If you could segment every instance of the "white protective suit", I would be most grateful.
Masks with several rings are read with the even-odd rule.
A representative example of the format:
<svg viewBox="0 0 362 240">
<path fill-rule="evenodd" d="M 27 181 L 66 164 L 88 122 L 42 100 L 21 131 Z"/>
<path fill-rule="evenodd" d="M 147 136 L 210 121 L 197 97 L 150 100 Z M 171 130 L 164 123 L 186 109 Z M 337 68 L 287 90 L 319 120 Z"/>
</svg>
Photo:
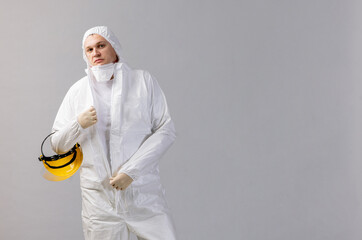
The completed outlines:
<svg viewBox="0 0 362 240">
<path fill-rule="evenodd" d="M 54 134 L 51 139 L 53 149 L 58 153 L 67 152 L 77 141 L 81 146 L 84 156 L 82 165 L 80 169 L 80 181 L 82 196 L 82 219 L 85 238 L 95 240 L 105 239 L 110 240 L 129 239 L 129 231 L 134 232 L 140 239 L 159 240 L 169 240 L 176 239 L 173 225 L 165 198 L 159 175 L 159 160 L 176 138 L 174 126 L 169 113 L 165 97 L 158 83 L 148 72 L 141 70 L 132 70 L 124 62 L 121 55 L 121 47 L 115 35 L 106 27 L 95 27 L 88 30 L 84 35 L 82 47 L 87 36 L 91 34 L 98 34 L 105 38 L 114 48 L 119 60 L 115 65 L 114 76 L 110 100 L 110 113 L 109 140 L 108 152 L 100 137 L 97 126 L 101 121 L 86 129 L 82 129 L 77 120 L 77 116 L 95 103 L 94 94 L 92 88 L 94 79 L 92 75 L 90 65 L 83 51 L 83 56 L 87 64 L 87 75 L 74 84 L 67 93 L 57 114 L 53 127 Z M 126 190 L 121 191 L 113 188 L 110 184 L 109 178 L 119 173 L 124 173 L 131 177 L 133 181 Z"/>
</svg>

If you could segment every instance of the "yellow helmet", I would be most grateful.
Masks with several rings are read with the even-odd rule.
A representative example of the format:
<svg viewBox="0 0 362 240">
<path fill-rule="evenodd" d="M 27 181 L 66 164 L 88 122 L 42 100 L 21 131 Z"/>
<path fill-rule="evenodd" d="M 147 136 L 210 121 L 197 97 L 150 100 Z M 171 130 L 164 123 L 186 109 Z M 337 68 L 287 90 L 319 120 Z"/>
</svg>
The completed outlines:
<svg viewBox="0 0 362 240">
<path fill-rule="evenodd" d="M 43 177 L 48 180 L 53 181 L 59 181 L 64 180 L 70 177 L 78 170 L 82 163 L 83 158 L 83 154 L 80 146 L 77 142 L 71 150 L 66 153 L 57 155 L 49 156 L 44 156 L 43 149 L 43 145 L 47 138 L 56 132 L 53 132 L 46 137 L 43 141 L 41 145 L 41 151 L 42 155 L 38 159 L 43 162 L 44 166 L 47 171 L 45 173 Z"/>
</svg>

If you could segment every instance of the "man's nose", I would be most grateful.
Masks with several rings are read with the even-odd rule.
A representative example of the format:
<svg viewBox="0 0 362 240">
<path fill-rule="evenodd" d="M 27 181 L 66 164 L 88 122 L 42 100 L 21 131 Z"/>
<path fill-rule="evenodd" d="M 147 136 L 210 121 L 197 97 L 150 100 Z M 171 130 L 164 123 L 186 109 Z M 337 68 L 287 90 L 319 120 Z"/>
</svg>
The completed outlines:
<svg viewBox="0 0 362 240">
<path fill-rule="evenodd" d="M 101 53 L 97 50 L 99 49 L 94 48 L 93 52 L 92 53 L 93 56 L 97 56 Z"/>
</svg>

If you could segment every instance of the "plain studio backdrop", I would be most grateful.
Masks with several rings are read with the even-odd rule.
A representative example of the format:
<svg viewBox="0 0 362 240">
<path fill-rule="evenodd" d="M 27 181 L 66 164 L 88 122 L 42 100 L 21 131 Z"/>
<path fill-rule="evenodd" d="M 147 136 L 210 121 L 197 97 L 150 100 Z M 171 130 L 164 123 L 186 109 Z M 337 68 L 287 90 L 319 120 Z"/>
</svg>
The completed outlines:
<svg viewBox="0 0 362 240">
<path fill-rule="evenodd" d="M 49 182 L 42 178 L 43 166 L 37 159 L 43 138 L 50 132 L 55 116 L 63 98 L 71 85 L 85 75 L 85 63 L 82 58 L 81 41 L 84 33 L 88 28 L 99 25 L 108 25 L 119 38 L 124 50 L 124 57 L 131 67 L 148 70 L 159 82 L 166 95 L 178 136 L 176 142 L 160 161 L 161 175 L 180 240 L 211 240 L 230 239 L 253 240 L 362 240 L 362 82 L 362 3 L 358 1 L 324 0 L 317 1 L 263 0 L 214 1 L 209 0 L 175 1 L 158 0 L 60 1 L 23 1 L 2 1 L 0 12 L 1 128 L 1 162 L 0 239 L 75 240 L 83 238 L 81 222 L 81 200 L 79 184 L 79 173 L 64 182 Z"/>
</svg>

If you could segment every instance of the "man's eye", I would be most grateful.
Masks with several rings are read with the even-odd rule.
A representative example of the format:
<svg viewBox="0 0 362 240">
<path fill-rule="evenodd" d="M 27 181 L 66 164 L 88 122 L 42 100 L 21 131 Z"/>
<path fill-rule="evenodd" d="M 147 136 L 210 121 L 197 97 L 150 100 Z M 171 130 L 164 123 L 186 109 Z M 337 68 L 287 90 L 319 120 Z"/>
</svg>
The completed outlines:
<svg viewBox="0 0 362 240">
<path fill-rule="evenodd" d="M 87 52 L 90 52 L 94 49 L 89 48 L 88 50 L 87 48 Z"/>
<path fill-rule="evenodd" d="M 99 47 L 101 48 L 105 47 L 105 44 L 100 44 Z"/>
</svg>

